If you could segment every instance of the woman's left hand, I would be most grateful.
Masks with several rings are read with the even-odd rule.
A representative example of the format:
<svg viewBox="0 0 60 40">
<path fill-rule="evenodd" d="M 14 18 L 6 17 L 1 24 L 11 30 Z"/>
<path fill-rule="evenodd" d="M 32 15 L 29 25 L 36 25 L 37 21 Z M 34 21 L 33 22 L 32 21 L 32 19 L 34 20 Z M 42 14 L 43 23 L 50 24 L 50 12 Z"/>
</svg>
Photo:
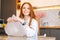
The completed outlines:
<svg viewBox="0 0 60 40">
<path fill-rule="evenodd" d="M 13 21 L 17 22 L 18 20 L 16 16 L 14 19 L 13 17 Z"/>
</svg>

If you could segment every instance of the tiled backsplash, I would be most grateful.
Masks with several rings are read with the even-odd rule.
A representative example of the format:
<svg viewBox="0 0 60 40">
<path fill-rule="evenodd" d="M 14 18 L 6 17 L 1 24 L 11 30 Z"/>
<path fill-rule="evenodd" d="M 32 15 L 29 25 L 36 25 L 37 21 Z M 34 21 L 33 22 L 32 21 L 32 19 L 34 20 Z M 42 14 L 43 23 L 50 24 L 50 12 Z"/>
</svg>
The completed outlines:
<svg viewBox="0 0 60 40">
<path fill-rule="evenodd" d="M 46 17 L 42 18 L 41 21 L 41 26 L 60 26 L 60 18 L 57 17 L 59 17 L 59 13 L 60 9 L 53 9 L 49 10 L 44 10 L 42 11 L 46 11 Z"/>
</svg>

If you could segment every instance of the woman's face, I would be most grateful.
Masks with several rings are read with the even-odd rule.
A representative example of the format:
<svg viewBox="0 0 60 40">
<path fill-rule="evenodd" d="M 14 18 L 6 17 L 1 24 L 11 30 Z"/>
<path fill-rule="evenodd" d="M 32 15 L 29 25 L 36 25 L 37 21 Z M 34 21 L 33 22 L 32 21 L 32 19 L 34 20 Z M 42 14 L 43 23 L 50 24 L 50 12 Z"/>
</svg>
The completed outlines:
<svg viewBox="0 0 60 40">
<path fill-rule="evenodd" d="M 22 11 L 24 15 L 25 16 L 26 16 L 30 14 L 30 8 L 28 4 L 25 4 L 22 9 Z"/>
</svg>

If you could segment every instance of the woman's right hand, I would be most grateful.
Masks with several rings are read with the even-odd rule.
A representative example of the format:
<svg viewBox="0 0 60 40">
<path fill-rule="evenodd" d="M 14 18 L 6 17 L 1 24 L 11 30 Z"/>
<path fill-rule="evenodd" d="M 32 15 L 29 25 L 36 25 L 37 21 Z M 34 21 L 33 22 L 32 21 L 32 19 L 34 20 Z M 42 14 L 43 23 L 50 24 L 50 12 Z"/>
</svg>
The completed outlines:
<svg viewBox="0 0 60 40">
<path fill-rule="evenodd" d="M 7 20 L 7 22 L 10 22 L 15 21 L 15 22 L 19 20 L 15 17 L 16 18 L 9 17 Z"/>
<path fill-rule="evenodd" d="M 7 20 L 7 22 L 12 22 L 12 18 L 10 16 Z"/>
</svg>

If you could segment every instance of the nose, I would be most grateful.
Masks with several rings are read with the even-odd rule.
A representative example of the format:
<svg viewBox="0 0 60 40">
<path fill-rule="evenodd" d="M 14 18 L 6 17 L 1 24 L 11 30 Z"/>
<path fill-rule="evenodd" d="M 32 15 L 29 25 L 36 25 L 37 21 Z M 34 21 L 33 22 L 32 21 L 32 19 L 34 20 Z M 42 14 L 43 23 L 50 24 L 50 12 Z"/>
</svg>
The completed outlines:
<svg viewBox="0 0 60 40">
<path fill-rule="evenodd" d="M 24 12 L 27 12 L 27 9 L 25 9 Z"/>
<path fill-rule="evenodd" d="M 26 11 L 29 9 L 25 8 L 25 12 Z"/>
</svg>

